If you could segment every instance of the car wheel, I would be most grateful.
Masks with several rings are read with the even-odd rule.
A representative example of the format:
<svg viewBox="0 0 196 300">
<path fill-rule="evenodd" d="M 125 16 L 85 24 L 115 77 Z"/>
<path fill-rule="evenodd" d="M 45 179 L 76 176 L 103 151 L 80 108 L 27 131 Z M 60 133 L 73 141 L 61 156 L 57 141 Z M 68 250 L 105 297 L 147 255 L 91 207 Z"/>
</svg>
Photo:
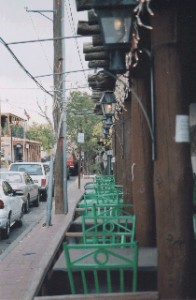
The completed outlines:
<svg viewBox="0 0 196 300">
<path fill-rule="evenodd" d="M 28 194 L 27 199 L 27 200 L 24 206 L 24 213 L 28 213 L 29 212 L 30 202 L 30 198 Z"/>
<path fill-rule="evenodd" d="M 41 200 L 43 201 L 47 201 L 47 191 L 43 191 L 41 194 Z"/>
<path fill-rule="evenodd" d="M 7 221 L 6 228 L 4 229 L 2 229 L 2 235 L 3 239 L 8 239 L 10 234 L 10 216 L 9 216 Z"/>
<path fill-rule="evenodd" d="M 20 227 L 23 225 L 23 214 L 24 208 L 22 207 L 19 219 L 16 221 L 17 226 Z"/>
<path fill-rule="evenodd" d="M 40 193 L 38 192 L 37 198 L 34 202 L 34 207 L 39 207 L 40 201 Z"/>
</svg>

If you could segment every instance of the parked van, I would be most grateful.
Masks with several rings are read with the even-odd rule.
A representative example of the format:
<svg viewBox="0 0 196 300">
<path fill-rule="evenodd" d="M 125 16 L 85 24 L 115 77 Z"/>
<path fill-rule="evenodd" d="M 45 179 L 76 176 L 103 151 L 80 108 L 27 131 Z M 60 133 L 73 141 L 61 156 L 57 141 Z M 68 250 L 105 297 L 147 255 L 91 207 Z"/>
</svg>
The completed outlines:
<svg viewBox="0 0 196 300">
<path fill-rule="evenodd" d="M 73 151 L 69 152 L 67 152 L 67 158 L 66 156 L 67 163 L 68 168 L 69 166 L 69 171 L 70 175 L 74 176 L 78 175 L 78 160 L 75 152 Z"/>
</svg>

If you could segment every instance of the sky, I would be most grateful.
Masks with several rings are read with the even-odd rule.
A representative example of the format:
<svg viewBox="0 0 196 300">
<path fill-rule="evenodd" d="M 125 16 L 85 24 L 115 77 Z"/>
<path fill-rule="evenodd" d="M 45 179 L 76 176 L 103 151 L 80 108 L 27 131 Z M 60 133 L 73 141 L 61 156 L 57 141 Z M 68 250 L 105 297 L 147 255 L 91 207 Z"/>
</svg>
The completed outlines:
<svg viewBox="0 0 196 300">
<path fill-rule="evenodd" d="M 0 103 L 2 112 L 11 112 L 23 118 L 26 118 L 24 111 L 26 111 L 30 117 L 29 122 L 46 123 L 46 120 L 39 115 L 39 109 L 37 103 L 42 107 L 47 107 L 48 115 L 52 120 L 52 109 L 53 101 L 52 97 L 42 91 L 31 78 L 28 77 L 6 48 L 1 41 L 0 46 Z M 44 13 L 46 18 L 39 13 L 31 12 L 31 10 L 53 10 L 53 0 L 0 0 L 1 7 L 0 14 L 0 38 L 7 44 L 17 42 L 53 38 L 53 23 L 51 19 L 54 17 L 52 12 Z M 22 64 L 34 77 L 39 76 L 53 74 L 53 41 L 28 43 L 9 46 L 17 58 Z M 80 70 L 89 68 L 84 60 L 83 45 L 88 39 L 81 38 L 79 39 L 69 39 L 65 40 L 65 51 L 66 55 L 65 66 L 66 71 Z M 76 12 L 75 0 L 64 0 L 65 14 L 65 36 L 71 36 L 76 35 L 78 20 L 83 20 L 87 19 L 86 12 Z M 87 80 L 88 72 L 78 72 L 66 76 L 66 81 L 65 86 L 67 90 L 66 94 L 68 97 L 71 88 L 87 86 Z M 53 89 L 53 76 L 45 76 L 37 79 L 42 86 L 51 93 Z M 87 88 L 80 91 L 92 92 Z"/>
</svg>

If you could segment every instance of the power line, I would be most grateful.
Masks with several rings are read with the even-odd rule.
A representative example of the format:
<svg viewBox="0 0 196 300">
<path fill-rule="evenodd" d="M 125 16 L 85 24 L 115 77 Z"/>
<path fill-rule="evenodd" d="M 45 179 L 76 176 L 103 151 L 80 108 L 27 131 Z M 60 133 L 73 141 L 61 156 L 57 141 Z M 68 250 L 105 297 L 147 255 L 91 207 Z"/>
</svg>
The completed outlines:
<svg viewBox="0 0 196 300">
<path fill-rule="evenodd" d="M 49 60 L 46 54 L 45 50 L 41 41 L 39 42 L 41 43 L 39 43 L 41 47 L 43 54 L 46 60 L 50 70 L 52 70 L 52 68 L 50 64 Z M 29 17 L 31 21 L 32 25 L 36 35 L 37 35 L 37 36 L 39 40 L 39 37 L 37 29 L 33 21 L 33 19 L 30 13 L 29 16 Z M 27 10 L 25 10 L 28 12 L 31 12 Z"/>
<path fill-rule="evenodd" d="M 40 89 L 52 97 L 53 97 L 53 94 L 52 94 L 43 87 L 33 76 L 24 66 L 16 56 L 5 41 L 0 36 L 0 40 L 2 43 L 10 53 L 15 60 L 18 64 L 23 70 L 36 84 Z"/>
<path fill-rule="evenodd" d="M 70 24 L 71 30 L 72 28 L 72 33 L 76 32 L 75 31 L 74 21 L 71 7 L 70 2 L 69 0 L 68 1 L 69 8 L 70 12 L 71 18 L 70 20 L 69 17 L 67 6 L 65 2 L 65 4 L 67 11 L 68 17 Z M 80 51 L 77 39 L 75 41 L 76 47 L 78 54 L 78 55 L 82 69 L 84 69 L 84 67 Z M 83 73 L 86 80 L 87 82 L 87 78 L 85 72 Z"/>
<path fill-rule="evenodd" d="M 83 69 L 81 70 L 77 70 L 67 71 L 63 73 L 57 73 L 47 74 L 45 75 L 35 76 L 35 78 L 38 78 L 52 76 L 56 76 L 64 74 L 77 73 L 79 72 L 92 71 L 92 69 Z"/>
<path fill-rule="evenodd" d="M 5 44 L 9 46 L 10 45 L 24 44 L 29 43 L 42 42 L 53 41 L 67 39 L 71 39 L 84 38 L 84 36 L 76 35 L 74 36 L 70 36 L 60 37 L 48 38 L 44 39 L 40 39 L 32 40 L 22 41 L 7 43 Z"/>
<path fill-rule="evenodd" d="M 51 10 L 29 10 L 28 7 L 25 7 L 27 13 L 28 12 L 38 13 L 46 18 L 51 21 L 52 21 L 54 20 L 44 14 L 45 13 L 49 13 L 47 12 L 51 13 L 55 11 Z"/>
</svg>

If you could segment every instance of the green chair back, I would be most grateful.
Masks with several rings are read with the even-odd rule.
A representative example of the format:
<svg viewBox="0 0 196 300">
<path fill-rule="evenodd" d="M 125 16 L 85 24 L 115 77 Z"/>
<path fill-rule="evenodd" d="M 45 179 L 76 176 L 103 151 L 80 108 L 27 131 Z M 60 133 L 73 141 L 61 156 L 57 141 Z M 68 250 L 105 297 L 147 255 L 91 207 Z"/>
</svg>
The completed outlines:
<svg viewBox="0 0 196 300">
<path fill-rule="evenodd" d="M 110 244 L 109 246 L 106 244 L 70 244 L 64 243 L 64 252 L 71 293 L 74 294 L 80 293 L 87 294 L 94 293 L 98 294 L 104 292 L 108 293 L 117 292 L 135 292 L 137 289 L 137 280 L 138 258 L 138 246 L 136 241 L 132 243 L 124 244 Z M 126 273 L 126 271 L 130 271 L 131 275 Z M 124 284 L 128 281 L 127 285 Z"/>
<path fill-rule="evenodd" d="M 196 238 L 196 214 L 194 214 L 193 217 L 193 225 L 194 235 L 195 240 Z"/>
<path fill-rule="evenodd" d="M 107 210 L 97 215 L 96 213 L 90 215 L 85 213 L 82 217 L 82 231 L 83 233 L 82 240 L 84 244 L 94 243 L 96 244 L 100 243 L 103 244 L 126 243 L 132 243 L 135 239 L 136 219 L 135 215 L 109 215 Z"/>
</svg>

